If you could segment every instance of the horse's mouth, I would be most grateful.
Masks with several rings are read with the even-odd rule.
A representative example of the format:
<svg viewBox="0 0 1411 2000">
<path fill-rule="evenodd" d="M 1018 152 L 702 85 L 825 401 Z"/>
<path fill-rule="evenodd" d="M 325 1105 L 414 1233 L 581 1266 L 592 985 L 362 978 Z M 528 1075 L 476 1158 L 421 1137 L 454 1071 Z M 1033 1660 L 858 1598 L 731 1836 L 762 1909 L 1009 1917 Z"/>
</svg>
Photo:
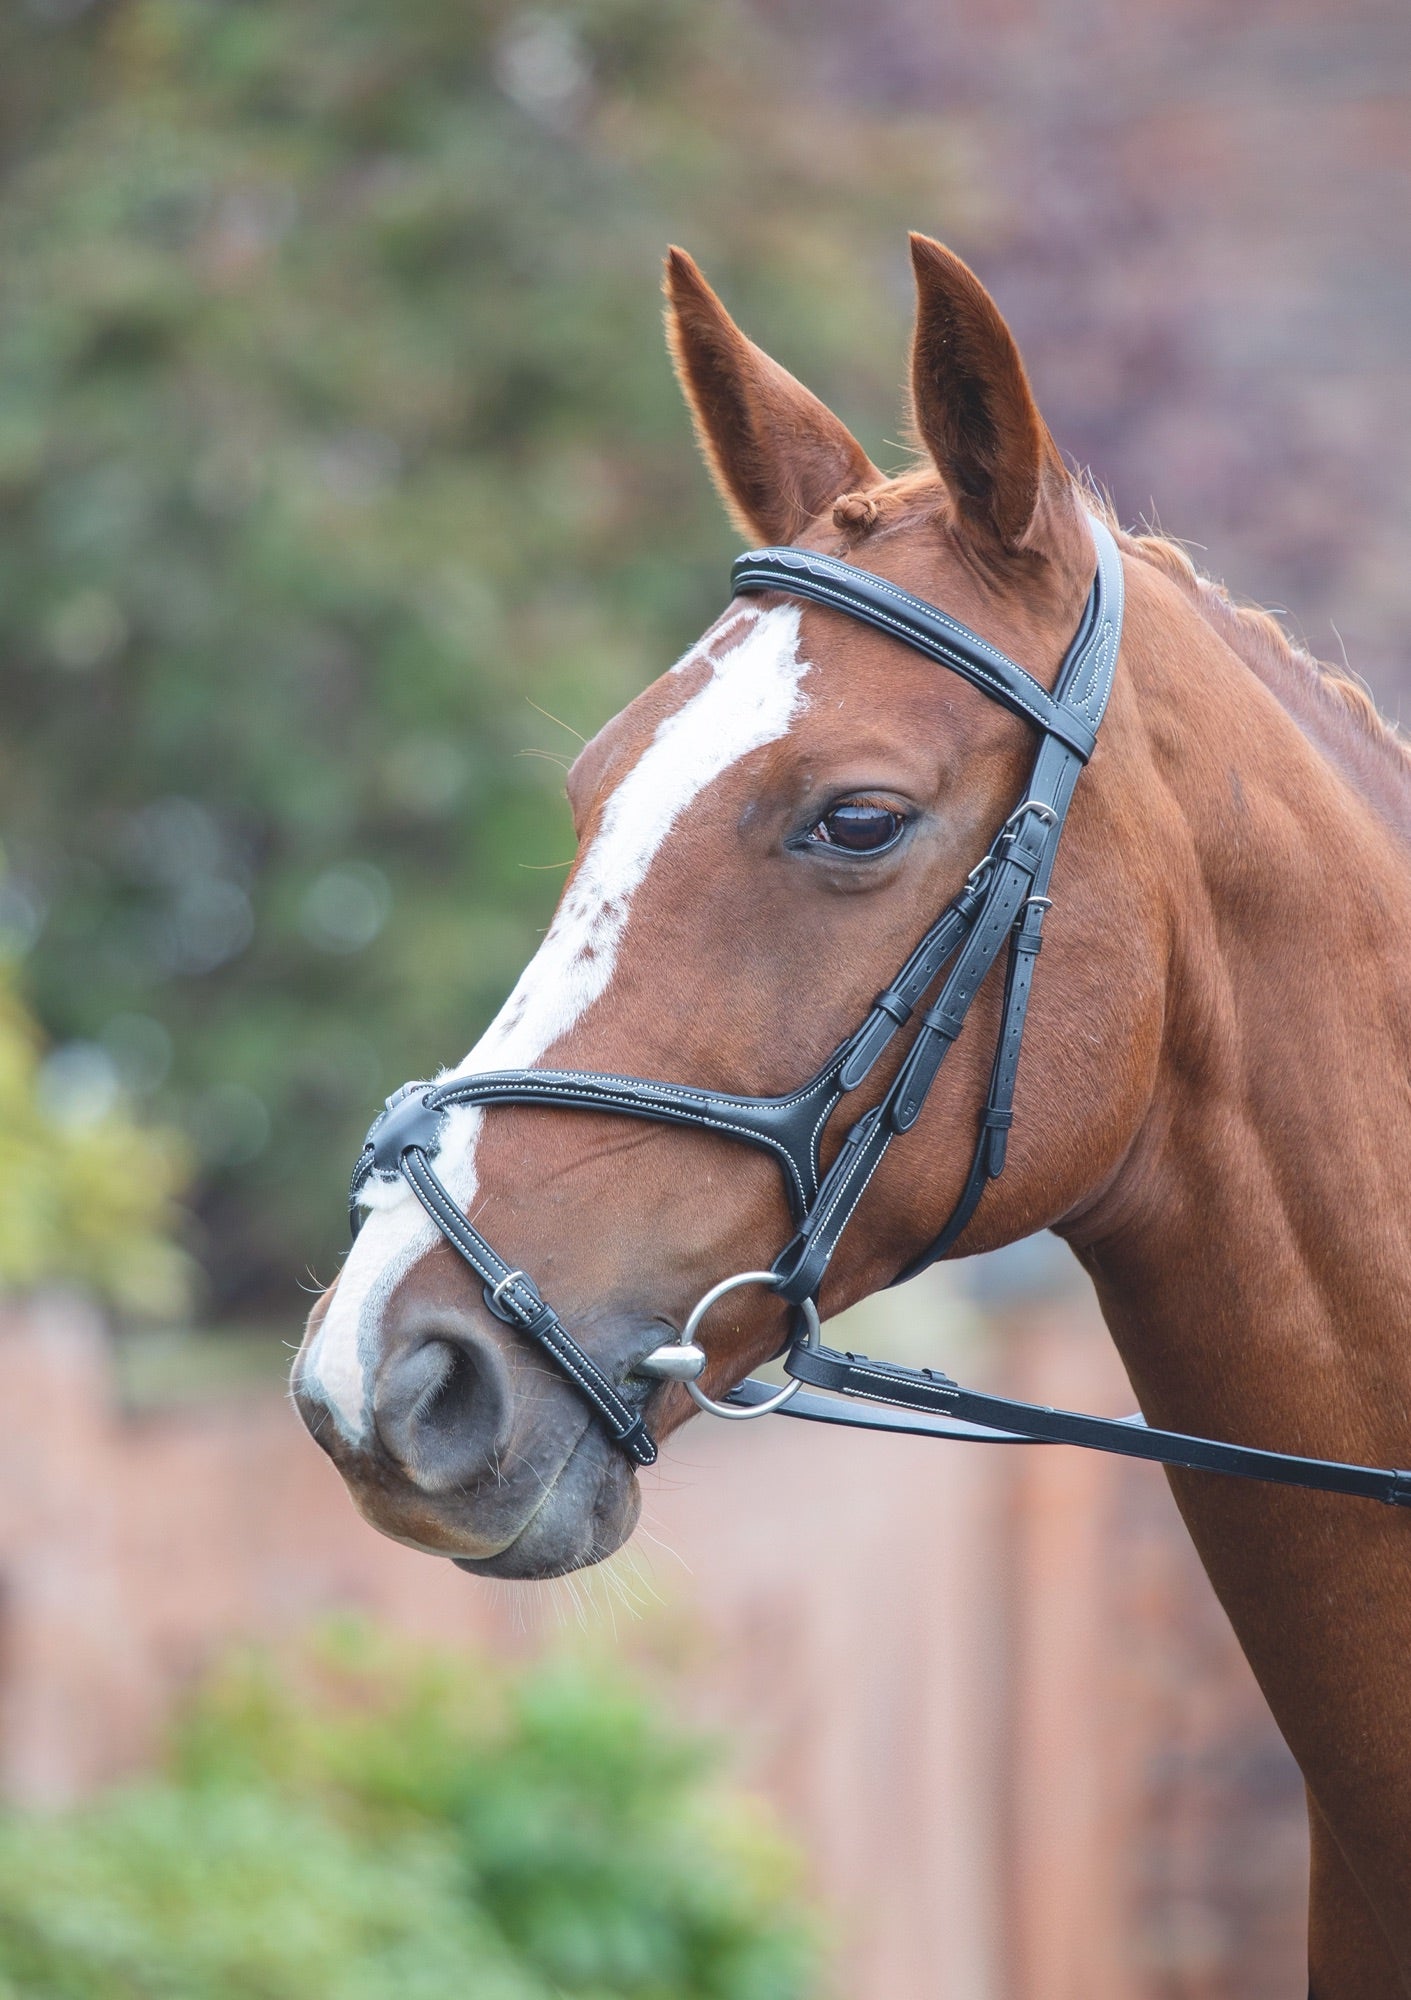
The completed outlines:
<svg viewBox="0 0 1411 2000">
<path fill-rule="evenodd" d="M 552 1473 L 535 1464 L 532 1449 L 504 1453 L 505 1476 L 456 1496 L 424 1493 L 386 1465 L 369 1467 L 343 1459 L 339 1466 L 360 1514 L 373 1528 L 406 1547 L 451 1561 L 456 1567 L 477 1576 L 538 1580 L 562 1575 L 605 1559 L 629 1538 L 640 1512 L 640 1495 L 631 1464 L 585 1411 L 580 1427 Z"/>
<path fill-rule="evenodd" d="M 639 1484 L 627 1459 L 595 1424 L 588 1424 L 522 1525 L 507 1543 L 489 1555 L 451 1555 L 455 1567 L 475 1576 L 535 1580 L 546 1580 L 594 1565 L 615 1552 L 630 1536 L 637 1523 L 641 1501 Z"/>
</svg>

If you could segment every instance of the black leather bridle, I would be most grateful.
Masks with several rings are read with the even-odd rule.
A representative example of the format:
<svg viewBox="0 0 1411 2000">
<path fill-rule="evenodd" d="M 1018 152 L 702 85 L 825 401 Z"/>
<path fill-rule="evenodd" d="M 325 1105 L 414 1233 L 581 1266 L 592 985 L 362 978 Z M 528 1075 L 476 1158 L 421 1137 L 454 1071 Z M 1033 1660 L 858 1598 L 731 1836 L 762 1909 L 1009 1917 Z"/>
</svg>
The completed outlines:
<svg viewBox="0 0 1411 2000">
<path fill-rule="evenodd" d="M 350 1184 L 350 1221 L 356 1236 L 369 1180 L 406 1181 L 444 1237 L 479 1277 L 490 1311 L 540 1345 L 590 1404 L 615 1440 L 639 1466 L 657 1458 L 642 1407 L 655 1379 L 681 1379 L 701 1407 L 736 1419 L 775 1411 L 813 1421 L 906 1433 L 1075 1444 L 1139 1458 L 1411 1505 L 1411 1473 L 1299 1457 L 1147 1428 L 1139 1419 L 1101 1419 L 966 1390 L 939 1370 L 914 1370 L 823 1347 L 815 1301 L 835 1248 L 891 1144 L 910 1131 L 988 973 L 1006 956 L 1001 1024 L 969 1174 L 956 1206 L 937 1238 L 892 1281 L 901 1283 L 946 1254 L 971 1220 L 988 1183 L 1002 1173 L 1031 984 L 1047 911 L 1051 874 L 1077 778 L 1094 748 L 1113 682 L 1122 631 L 1123 581 L 1120 553 L 1105 524 L 1093 519 L 1097 564 L 1086 607 L 1051 692 L 980 636 L 926 602 L 847 562 L 790 548 L 767 548 L 741 556 L 731 570 L 735 594 L 775 592 L 816 602 L 888 633 L 964 678 L 1035 727 L 1040 742 L 1023 795 L 958 894 L 927 931 L 861 1024 L 799 1089 L 781 1097 L 756 1097 L 601 1073 L 530 1069 L 407 1084 L 391 1097 L 370 1131 Z M 711 1289 L 689 1317 L 680 1335 L 635 1364 L 632 1385 L 611 1382 L 576 1341 L 524 1272 L 508 1266 L 467 1218 L 432 1166 L 452 1107 L 534 1102 L 711 1130 L 770 1152 L 782 1171 L 796 1230 L 769 1272 L 744 1273 Z M 739 1284 L 764 1283 L 799 1309 L 784 1366 L 791 1383 L 782 1392 L 750 1379 L 716 1403 L 697 1386 L 707 1358 L 693 1336 L 714 1301 Z M 914 1037 L 884 1096 L 854 1123 L 826 1171 L 821 1167 L 821 1142 L 835 1112 L 915 1017 Z M 828 1398 L 798 1393 L 803 1384 L 834 1391 Z"/>
</svg>

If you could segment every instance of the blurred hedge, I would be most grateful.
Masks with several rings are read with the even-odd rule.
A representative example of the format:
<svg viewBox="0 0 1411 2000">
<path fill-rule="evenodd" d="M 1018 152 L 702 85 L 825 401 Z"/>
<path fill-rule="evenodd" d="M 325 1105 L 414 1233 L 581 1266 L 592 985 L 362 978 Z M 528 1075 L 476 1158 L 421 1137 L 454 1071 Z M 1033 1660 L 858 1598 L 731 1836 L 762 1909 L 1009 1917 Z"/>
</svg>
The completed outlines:
<svg viewBox="0 0 1411 2000">
<path fill-rule="evenodd" d="M 23 1292 L 54 1283 L 71 1283 L 120 1308 L 145 1315 L 172 1316 L 186 1304 L 188 1269 L 173 1239 L 177 1217 L 173 1202 L 182 1178 L 182 1161 L 170 1135 L 138 1128 L 125 1114 L 119 1097 L 98 1097 L 82 1060 L 42 1059 L 39 1036 L 0 968 L 0 1292 Z"/>
<path fill-rule="evenodd" d="M 5 691 L 0 810 L 12 872 L 0 894 L 0 949 L 21 956 L 45 1028 L 187 1130 L 201 1169 L 202 1250 L 221 1304 L 292 1303 L 306 1263 L 332 1274 L 345 1163 L 384 1091 L 465 1051 L 534 945 L 571 844 L 556 763 L 686 644 L 721 604 L 730 539 L 698 470 L 661 347 L 655 287 L 665 241 L 690 243 L 744 318 L 881 449 L 894 424 L 908 297 L 903 226 L 954 220 L 946 133 L 809 103 L 791 49 L 726 0 L 591 0 L 541 11 L 494 0 L 38 0 L 0 15 L 0 263 L 0 649 Z"/>
<path fill-rule="evenodd" d="M 512 1682 L 484 1663 L 378 1658 L 361 1645 L 326 1658 L 298 1691 L 254 1667 L 232 1674 L 202 1701 L 181 1737 L 170 1776 L 57 1818 L 0 1817 L 0 2000 L 445 2000 L 800 2000 L 815 1988 L 818 1946 L 797 1900 L 794 1861 L 753 1810 L 707 1781 L 710 1749 L 667 1728 L 648 1701 L 577 1665 L 551 1663 Z"/>
</svg>

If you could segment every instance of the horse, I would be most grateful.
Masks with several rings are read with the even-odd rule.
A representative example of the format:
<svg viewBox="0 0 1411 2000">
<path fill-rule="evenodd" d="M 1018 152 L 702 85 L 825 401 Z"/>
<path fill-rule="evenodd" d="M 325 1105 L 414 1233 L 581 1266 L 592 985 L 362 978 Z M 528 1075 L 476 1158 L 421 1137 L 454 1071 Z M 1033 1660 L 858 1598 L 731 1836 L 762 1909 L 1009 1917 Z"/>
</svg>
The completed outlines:
<svg viewBox="0 0 1411 2000">
<path fill-rule="evenodd" d="M 833 413 L 739 330 L 689 255 L 673 249 L 666 264 L 667 337 L 703 455 L 731 518 L 747 537 L 846 564 L 944 609 L 1051 688 L 1093 587 L 1095 519 L 1115 536 L 1127 609 L 1110 702 L 1058 855 L 1003 1178 L 989 1183 L 952 1254 L 985 1252 L 1040 1230 L 1056 1231 L 1085 1268 L 1147 1420 L 1273 1450 L 1394 1462 L 1411 1429 L 1411 1102 L 1411 754 L 1356 683 L 1298 650 L 1269 615 L 1236 604 L 1167 539 L 1124 533 L 1058 453 L 1000 309 L 958 256 L 918 235 L 909 405 L 917 462 L 886 476 Z M 721 1092 L 788 1093 L 825 1060 L 950 897 L 1018 794 L 1032 746 L 1023 720 L 880 631 L 783 591 L 733 599 L 699 642 L 586 745 L 566 781 L 579 848 L 550 929 L 500 1013 L 455 1075 L 540 1067 L 678 1079 Z M 404 1184 L 363 1186 L 365 1224 L 337 1280 L 314 1305 L 293 1375 L 295 1402 L 370 1524 L 479 1576 L 543 1578 L 601 1560 L 631 1535 L 639 1507 L 636 1470 L 570 1380 L 508 1324 Z M 1411 1522 L 1365 1501 L 1174 1469 L 1169 1477 L 1188 1530 L 1306 1782 L 1311 1834 L 1309 1965 L 1316 2000 L 1405 2000 L 1411 1993 Z M 726 1274 L 768 1264 L 791 1222 L 774 1164 L 719 1132 L 513 1103 L 453 1112 L 438 1156 L 456 1205 L 537 1276 L 603 1383 L 621 1385 Z M 882 1158 L 828 1269 L 818 1306 L 829 1315 L 891 1283 L 933 1239 L 965 1186 L 1004 994 L 989 976 L 914 1128 Z M 790 1306 L 759 1285 L 710 1319 L 703 1386 L 722 1394 L 787 1338 Z M 641 1384 L 642 1426 L 660 1443 L 694 1412 L 686 1383 Z M 904 1030 L 857 1096 L 877 1101 L 908 1048 Z"/>
</svg>

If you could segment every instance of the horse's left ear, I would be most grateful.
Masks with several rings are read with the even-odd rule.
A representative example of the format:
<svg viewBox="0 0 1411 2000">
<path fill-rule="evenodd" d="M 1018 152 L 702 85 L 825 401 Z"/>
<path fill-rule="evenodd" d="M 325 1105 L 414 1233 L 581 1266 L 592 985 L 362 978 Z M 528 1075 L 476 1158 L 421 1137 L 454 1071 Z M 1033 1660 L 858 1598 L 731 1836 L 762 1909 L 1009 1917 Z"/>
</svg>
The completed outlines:
<svg viewBox="0 0 1411 2000">
<path fill-rule="evenodd" d="M 1017 345 L 994 300 L 964 262 L 939 242 L 915 233 L 910 239 L 918 296 L 911 370 L 912 414 L 915 428 L 953 499 L 961 525 L 1000 550 L 1091 560 L 1088 539 L 1081 531 L 1073 482 L 1035 403 Z"/>
</svg>

